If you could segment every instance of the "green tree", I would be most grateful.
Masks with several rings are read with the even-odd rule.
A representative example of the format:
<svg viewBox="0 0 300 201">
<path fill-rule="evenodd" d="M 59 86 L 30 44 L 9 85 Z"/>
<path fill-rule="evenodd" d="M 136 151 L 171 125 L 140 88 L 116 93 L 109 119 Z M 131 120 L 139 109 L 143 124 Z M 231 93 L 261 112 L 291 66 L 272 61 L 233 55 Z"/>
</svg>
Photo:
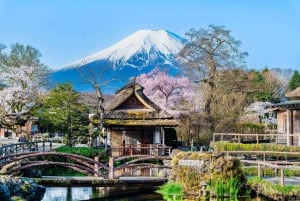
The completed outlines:
<svg viewBox="0 0 300 201">
<path fill-rule="evenodd" d="M 244 93 L 245 81 L 245 72 L 243 69 L 239 69 L 227 69 L 219 72 L 216 81 L 216 85 L 215 92 L 213 96 L 212 113 L 215 125 L 216 132 L 232 132 L 239 117 L 242 112 L 244 107 L 246 103 L 246 94 Z"/>
<path fill-rule="evenodd" d="M 192 29 L 186 34 L 188 42 L 179 54 L 179 58 L 186 68 L 185 70 L 192 79 L 202 85 L 201 90 L 203 90 L 203 96 L 205 104 L 204 105 L 204 119 L 207 130 L 206 132 L 211 135 L 215 130 L 215 122 L 214 115 L 212 111 L 215 93 L 217 93 L 216 88 L 217 80 L 219 71 L 222 70 L 242 67 L 244 64 L 244 59 L 247 54 L 246 52 L 241 52 L 239 49 L 241 42 L 235 39 L 230 35 L 230 31 L 225 29 L 223 26 L 217 26 L 211 25 L 206 29 L 196 30 Z"/>
<path fill-rule="evenodd" d="M 298 87 L 300 87 L 300 75 L 298 71 L 296 70 L 295 70 L 290 80 L 288 86 L 289 84 L 289 90 L 293 90 L 297 88 Z"/>
<path fill-rule="evenodd" d="M 252 70 L 248 72 L 248 80 L 246 86 L 247 90 L 248 102 L 250 103 L 258 101 L 267 102 L 279 102 L 284 95 L 285 89 L 285 85 L 276 73 L 271 71 L 267 68 L 266 68 L 260 72 L 256 70 Z"/>
<path fill-rule="evenodd" d="M 5 52 L 6 46 L 2 44 L 0 44 L 0 64 L 1 68 L 11 67 L 32 66 L 40 66 L 40 68 L 44 70 L 47 69 L 46 65 L 41 62 L 40 58 L 42 55 L 39 50 L 29 45 L 24 45 L 17 43 L 16 44 L 12 44 L 10 47 L 10 51 L 7 53 Z"/>
<path fill-rule="evenodd" d="M 74 145 L 81 139 L 84 138 L 84 139 L 88 137 L 88 109 L 80 101 L 80 94 L 74 90 L 70 84 L 60 84 L 55 88 L 51 90 L 49 94 L 45 97 L 43 106 L 36 111 L 36 115 L 40 118 L 41 126 L 47 127 L 51 131 L 60 131 L 64 133 L 67 140 L 67 145 L 72 147 Z"/>
</svg>

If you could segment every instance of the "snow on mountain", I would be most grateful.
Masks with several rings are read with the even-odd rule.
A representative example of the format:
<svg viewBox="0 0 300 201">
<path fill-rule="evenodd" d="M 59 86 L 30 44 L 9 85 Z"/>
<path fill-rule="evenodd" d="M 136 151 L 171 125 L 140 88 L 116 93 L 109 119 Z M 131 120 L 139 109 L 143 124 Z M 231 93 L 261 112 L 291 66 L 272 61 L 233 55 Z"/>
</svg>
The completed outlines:
<svg viewBox="0 0 300 201">
<path fill-rule="evenodd" d="M 97 78 L 107 84 L 101 87 L 105 93 L 112 93 L 117 90 L 130 80 L 130 78 L 135 77 L 143 73 L 148 73 L 156 67 L 163 69 L 174 75 L 179 72 L 179 65 L 176 59 L 176 54 L 184 47 L 184 39 L 177 35 L 171 32 L 163 30 L 139 30 L 113 45 L 103 50 L 64 66 L 53 72 L 50 76 L 50 83 L 56 84 L 68 82 L 72 84 L 77 91 L 86 91 L 91 89 L 91 86 L 84 82 L 82 77 L 95 76 L 101 75 L 102 76 Z"/>
<path fill-rule="evenodd" d="M 146 65 L 159 54 L 165 56 L 166 59 L 174 59 L 174 55 L 176 55 L 182 48 L 184 43 L 183 39 L 175 34 L 168 31 L 162 30 L 139 30 L 113 45 L 103 50 L 81 59 L 65 66 L 63 68 L 77 67 L 85 63 L 90 63 L 97 60 L 107 60 L 113 63 L 115 68 L 127 64 L 140 68 Z M 135 66 L 131 60 L 140 59 L 145 61 L 143 66 Z M 140 56 L 137 59 L 136 55 Z"/>
</svg>

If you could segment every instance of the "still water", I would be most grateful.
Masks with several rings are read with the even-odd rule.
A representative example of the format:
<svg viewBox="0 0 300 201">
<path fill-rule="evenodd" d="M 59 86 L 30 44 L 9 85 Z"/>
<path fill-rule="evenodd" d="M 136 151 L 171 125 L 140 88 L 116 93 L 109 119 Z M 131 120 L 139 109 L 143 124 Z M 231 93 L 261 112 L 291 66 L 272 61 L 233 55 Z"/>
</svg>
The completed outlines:
<svg viewBox="0 0 300 201">
<path fill-rule="evenodd" d="M 124 187 L 117 187 L 47 187 L 46 192 L 42 201 L 83 201 L 81 200 L 90 201 L 145 201 L 163 201 L 162 196 L 154 191 L 158 188 L 152 187 Z"/>
<path fill-rule="evenodd" d="M 47 187 L 46 192 L 42 201 L 164 201 L 161 195 L 154 192 L 158 188 L 152 187 Z M 268 201 L 262 198 L 257 197 L 255 198 L 242 198 L 238 201 Z M 218 200 L 212 200 L 215 201 L 220 201 Z M 226 201 L 225 199 L 221 201 Z"/>
</svg>

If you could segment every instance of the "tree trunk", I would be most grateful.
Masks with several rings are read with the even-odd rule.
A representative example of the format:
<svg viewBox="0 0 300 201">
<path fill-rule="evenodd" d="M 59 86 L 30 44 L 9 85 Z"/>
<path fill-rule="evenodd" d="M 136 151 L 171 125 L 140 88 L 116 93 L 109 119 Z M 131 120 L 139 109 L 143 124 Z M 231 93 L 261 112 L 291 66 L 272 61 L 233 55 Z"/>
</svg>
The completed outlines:
<svg viewBox="0 0 300 201">
<path fill-rule="evenodd" d="M 96 112 L 97 117 L 98 115 L 99 120 L 98 129 L 101 134 L 103 127 L 104 110 L 103 105 L 102 107 L 104 100 L 104 98 L 102 92 L 100 88 L 97 84 L 98 83 L 93 83 L 93 85 L 92 85 L 96 92 L 97 99 Z M 97 147 L 97 142 L 98 142 L 97 138 L 99 138 L 99 136 L 93 139 L 92 140 L 92 144 L 96 144 Z"/>
<path fill-rule="evenodd" d="M 213 100 L 213 96 L 215 89 L 215 85 L 216 69 L 216 65 L 214 61 L 213 56 L 212 54 L 209 55 L 210 59 L 210 64 L 208 80 L 207 82 L 208 86 L 208 94 L 205 103 L 205 117 L 207 125 L 208 132 L 209 134 L 213 134 L 215 131 L 215 127 L 214 123 L 215 123 L 213 118 L 211 109 L 212 105 L 211 105 Z"/>
<path fill-rule="evenodd" d="M 15 134 L 17 136 L 11 136 L 14 138 L 20 136 L 21 136 L 22 132 L 22 126 L 18 124 L 16 125 L 15 126 L 15 130 L 14 128 Z"/>
</svg>

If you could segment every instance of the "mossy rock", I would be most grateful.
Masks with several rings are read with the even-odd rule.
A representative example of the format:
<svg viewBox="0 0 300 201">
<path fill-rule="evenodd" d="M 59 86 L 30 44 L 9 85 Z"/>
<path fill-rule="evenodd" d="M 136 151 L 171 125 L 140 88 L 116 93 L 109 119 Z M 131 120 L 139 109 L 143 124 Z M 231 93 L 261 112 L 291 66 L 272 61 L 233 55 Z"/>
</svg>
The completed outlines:
<svg viewBox="0 0 300 201">
<path fill-rule="evenodd" d="M 200 189 L 202 184 L 205 183 L 209 184 L 212 180 L 216 179 L 220 179 L 226 181 L 229 177 L 233 177 L 238 180 L 243 189 L 246 184 L 246 179 L 243 173 L 240 162 L 238 159 L 230 157 L 225 157 L 224 155 L 218 156 L 211 153 L 195 152 L 187 152 L 179 151 L 173 155 L 171 163 L 172 167 L 172 171 L 169 180 L 177 182 L 182 183 L 185 191 L 196 189 Z M 178 165 L 180 160 L 198 160 L 202 161 L 200 166 L 190 166 Z"/>
</svg>

